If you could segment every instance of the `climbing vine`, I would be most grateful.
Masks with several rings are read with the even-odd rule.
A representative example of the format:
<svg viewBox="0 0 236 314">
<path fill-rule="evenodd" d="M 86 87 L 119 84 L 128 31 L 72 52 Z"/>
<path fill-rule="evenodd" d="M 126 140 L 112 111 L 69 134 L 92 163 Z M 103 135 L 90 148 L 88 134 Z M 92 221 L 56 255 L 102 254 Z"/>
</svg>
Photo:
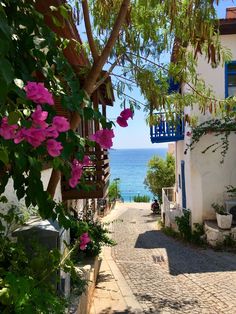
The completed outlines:
<svg viewBox="0 0 236 314">
<path fill-rule="evenodd" d="M 219 150 L 222 157 L 219 163 L 223 163 L 226 155 L 229 148 L 229 136 L 232 132 L 236 134 L 236 127 L 235 120 L 230 117 L 225 117 L 221 119 L 212 119 L 204 122 L 193 128 L 191 134 L 189 134 L 191 137 L 191 143 L 187 145 L 187 149 L 186 147 L 185 154 L 186 154 L 188 150 L 193 150 L 196 145 L 204 135 L 210 134 L 214 134 L 217 139 L 203 150 L 202 153 L 206 153 L 210 149 L 213 153 Z"/>
</svg>

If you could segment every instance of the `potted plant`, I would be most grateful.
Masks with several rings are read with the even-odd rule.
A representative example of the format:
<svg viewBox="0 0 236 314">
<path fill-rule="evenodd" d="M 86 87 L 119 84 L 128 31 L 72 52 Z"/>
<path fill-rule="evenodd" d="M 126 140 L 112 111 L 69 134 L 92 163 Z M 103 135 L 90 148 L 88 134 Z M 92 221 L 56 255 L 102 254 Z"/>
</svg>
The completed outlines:
<svg viewBox="0 0 236 314">
<path fill-rule="evenodd" d="M 226 210 L 224 206 L 219 204 L 213 203 L 212 206 L 215 209 L 217 222 L 218 227 L 222 229 L 229 229 L 231 228 L 232 220 L 232 214 L 231 214 L 228 212 Z"/>
</svg>

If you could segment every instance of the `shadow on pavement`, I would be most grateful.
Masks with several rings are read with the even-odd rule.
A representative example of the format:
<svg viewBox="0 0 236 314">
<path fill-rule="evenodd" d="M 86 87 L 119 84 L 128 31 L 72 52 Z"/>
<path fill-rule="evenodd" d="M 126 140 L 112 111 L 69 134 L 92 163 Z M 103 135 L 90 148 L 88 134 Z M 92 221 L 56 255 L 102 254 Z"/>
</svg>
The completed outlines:
<svg viewBox="0 0 236 314">
<path fill-rule="evenodd" d="M 234 259 L 232 255 L 229 259 L 224 257 L 228 254 L 224 252 L 215 252 L 211 250 L 206 250 L 199 248 L 190 246 L 190 245 L 180 242 L 163 234 L 160 230 L 150 230 L 152 231 L 147 231 L 139 235 L 137 239 L 135 244 L 135 248 L 142 249 L 165 249 L 166 253 L 164 257 L 160 250 L 160 255 L 157 250 L 157 252 L 149 253 L 152 258 L 154 264 L 167 263 L 169 267 L 169 273 L 175 276 L 180 274 L 189 273 L 221 272 L 228 271 L 236 271 L 236 255 Z"/>
<path fill-rule="evenodd" d="M 130 308 L 125 309 L 127 310 L 121 311 L 113 310 L 111 309 L 113 308 L 109 307 L 105 309 L 100 312 L 99 314 L 141 314 L 145 312 L 138 311 L 133 310 Z M 147 312 L 144 313 L 149 314 L 149 312 Z M 150 312 L 151 313 L 153 314 L 155 312 Z"/>
<path fill-rule="evenodd" d="M 181 313 L 187 308 L 198 305 L 198 301 L 197 300 L 181 299 L 174 299 L 162 298 L 158 300 L 157 300 L 155 296 L 150 295 L 146 294 L 136 294 L 137 297 L 139 301 L 148 301 L 152 303 L 152 308 L 150 308 L 148 312 L 146 310 L 145 313 L 154 313 L 156 314 L 163 313 L 163 310 L 169 308 L 167 309 L 173 310 L 176 312 Z"/>
<path fill-rule="evenodd" d="M 104 282 L 108 282 L 112 280 L 114 277 L 110 274 L 103 271 L 101 271 L 100 270 L 99 275 L 97 279 L 97 284 Z"/>
<path fill-rule="evenodd" d="M 145 223 L 154 222 L 158 221 L 157 220 L 156 216 L 155 218 L 151 219 L 145 221 Z"/>
</svg>

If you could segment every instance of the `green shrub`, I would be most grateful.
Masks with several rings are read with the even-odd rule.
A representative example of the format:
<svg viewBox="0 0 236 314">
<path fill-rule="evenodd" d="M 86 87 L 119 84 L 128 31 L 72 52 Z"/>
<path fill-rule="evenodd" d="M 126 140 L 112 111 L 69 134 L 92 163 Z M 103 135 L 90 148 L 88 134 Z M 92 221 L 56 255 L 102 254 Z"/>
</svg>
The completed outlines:
<svg viewBox="0 0 236 314">
<path fill-rule="evenodd" d="M 57 249 L 48 251 L 45 247 L 41 245 L 31 237 L 30 247 L 26 247 L 22 244 L 11 240 L 12 225 L 15 228 L 24 222 L 24 214 L 20 213 L 16 207 L 11 207 L 7 213 L 0 213 L 0 313 L 37 313 L 54 314 L 65 313 L 65 299 L 58 295 L 56 287 L 56 271 L 61 268 L 67 271 L 61 263 L 61 257 L 60 253 Z M 70 270 L 72 265 L 70 263 Z"/>
<path fill-rule="evenodd" d="M 134 196 L 133 199 L 134 202 L 150 202 L 150 197 L 146 195 L 136 195 L 138 196 Z"/>
<path fill-rule="evenodd" d="M 215 212 L 221 215 L 226 215 L 228 214 L 224 206 L 225 205 L 223 205 L 216 203 L 212 203 L 211 205 L 214 210 L 215 208 Z"/>
<path fill-rule="evenodd" d="M 192 232 L 191 238 L 191 242 L 193 242 L 195 244 L 199 245 L 203 245 L 204 243 L 205 242 L 203 237 L 204 233 L 204 225 L 202 224 L 197 223 L 195 224 L 194 225 L 194 230 Z"/>
<path fill-rule="evenodd" d="M 194 229 L 192 230 L 190 223 L 190 215 L 191 215 L 190 211 L 185 211 L 183 215 L 181 217 L 177 217 L 175 218 L 178 228 L 180 236 L 180 237 L 189 242 L 193 243 L 197 245 L 201 245 L 204 244 L 204 240 L 203 238 L 204 232 L 204 228 L 203 224 L 197 224 L 199 223 L 194 224 Z"/>
<path fill-rule="evenodd" d="M 179 233 L 174 230 L 173 228 L 169 227 L 163 227 L 162 230 L 165 235 L 170 236 L 174 238 L 178 238 L 179 237 Z"/>
<path fill-rule="evenodd" d="M 96 221 L 77 221 L 75 220 L 73 225 L 71 228 L 71 241 L 72 245 L 76 244 L 79 238 L 83 233 L 87 232 L 91 240 L 87 245 L 86 250 L 80 250 L 78 243 L 76 250 L 73 251 L 71 257 L 74 262 L 78 262 L 81 258 L 85 257 L 89 257 L 96 256 L 101 252 L 102 246 L 112 246 L 116 244 L 109 236 L 109 230 L 103 226 L 100 222 Z"/>
<path fill-rule="evenodd" d="M 111 201 L 121 198 L 120 181 L 120 179 L 115 179 L 117 180 L 113 180 L 110 184 L 108 190 L 108 196 L 110 201 Z"/>
<path fill-rule="evenodd" d="M 185 211 L 183 215 L 180 217 L 176 217 L 175 220 L 177 224 L 179 232 L 181 237 L 186 240 L 190 240 L 191 241 L 192 232 L 190 224 L 190 213 L 189 211 Z"/>
<path fill-rule="evenodd" d="M 223 243 L 224 246 L 228 248 L 236 248 L 236 242 L 232 237 L 231 235 L 226 235 L 228 236 L 225 236 Z"/>
</svg>

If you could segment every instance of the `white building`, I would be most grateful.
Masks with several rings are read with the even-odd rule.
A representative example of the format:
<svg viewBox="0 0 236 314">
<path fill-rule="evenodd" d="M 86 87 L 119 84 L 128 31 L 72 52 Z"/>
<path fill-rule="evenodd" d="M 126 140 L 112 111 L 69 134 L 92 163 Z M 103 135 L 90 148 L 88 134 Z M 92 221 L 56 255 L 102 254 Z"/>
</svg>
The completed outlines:
<svg viewBox="0 0 236 314">
<path fill-rule="evenodd" d="M 221 157 L 220 150 L 213 153 L 210 150 L 203 154 L 202 151 L 217 140 L 214 132 L 203 136 L 192 151 L 188 150 L 187 154 L 185 154 L 186 146 L 191 140 L 191 136 L 188 136 L 191 130 L 186 122 L 184 134 L 177 134 L 176 138 L 172 138 L 175 142 L 176 172 L 176 183 L 174 196 L 168 189 L 167 197 L 174 203 L 165 204 L 165 196 L 163 199 L 164 206 L 167 206 L 167 210 L 172 206 L 176 208 L 185 208 L 191 210 L 191 223 L 201 223 L 206 220 L 215 220 L 215 212 L 211 205 L 213 203 L 224 203 L 224 193 L 228 185 L 236 186 L 236 135 L 231 131 L 229 148 L 223 164 L 220 163 Z M 197 71 L 206 83 L 206 85 L 211 87 L 215 94 L 215 98 L 222 99 L 232 95 L 236 95 L 236 16 L 235 12 L 236 8 L 231 8 L 227 10 L 227 18 L 220 20 L 220 39 L 223 46 L 229 48 L 232 54 L 232 62 L 213 68 L 208 63 L 206 58 L 202 56 L 198 57 Z M 192 108 L 186 107 L 184 114 L 191 116 L 197 116 L 199 124 L 213 117 L 211 113 L 207 112 L 203 115 L 198 109 L 198 104 Z M 176 210 L 170 210 L 169 217 L 166 217 L 166 224 L 169 225 L 174 221 L 174 216 L 181 213 Z M 186 86 L 182 86 L 182 93 L 188 92 Z M 171 136 L 166 140 L 171 141 Z M 158 142 L 157 137 L 153 142 Z M 151 131 L 151 135 L 156 131 Z M 162 137 L 161 142 L 165 141 Z"/>
</svg>

